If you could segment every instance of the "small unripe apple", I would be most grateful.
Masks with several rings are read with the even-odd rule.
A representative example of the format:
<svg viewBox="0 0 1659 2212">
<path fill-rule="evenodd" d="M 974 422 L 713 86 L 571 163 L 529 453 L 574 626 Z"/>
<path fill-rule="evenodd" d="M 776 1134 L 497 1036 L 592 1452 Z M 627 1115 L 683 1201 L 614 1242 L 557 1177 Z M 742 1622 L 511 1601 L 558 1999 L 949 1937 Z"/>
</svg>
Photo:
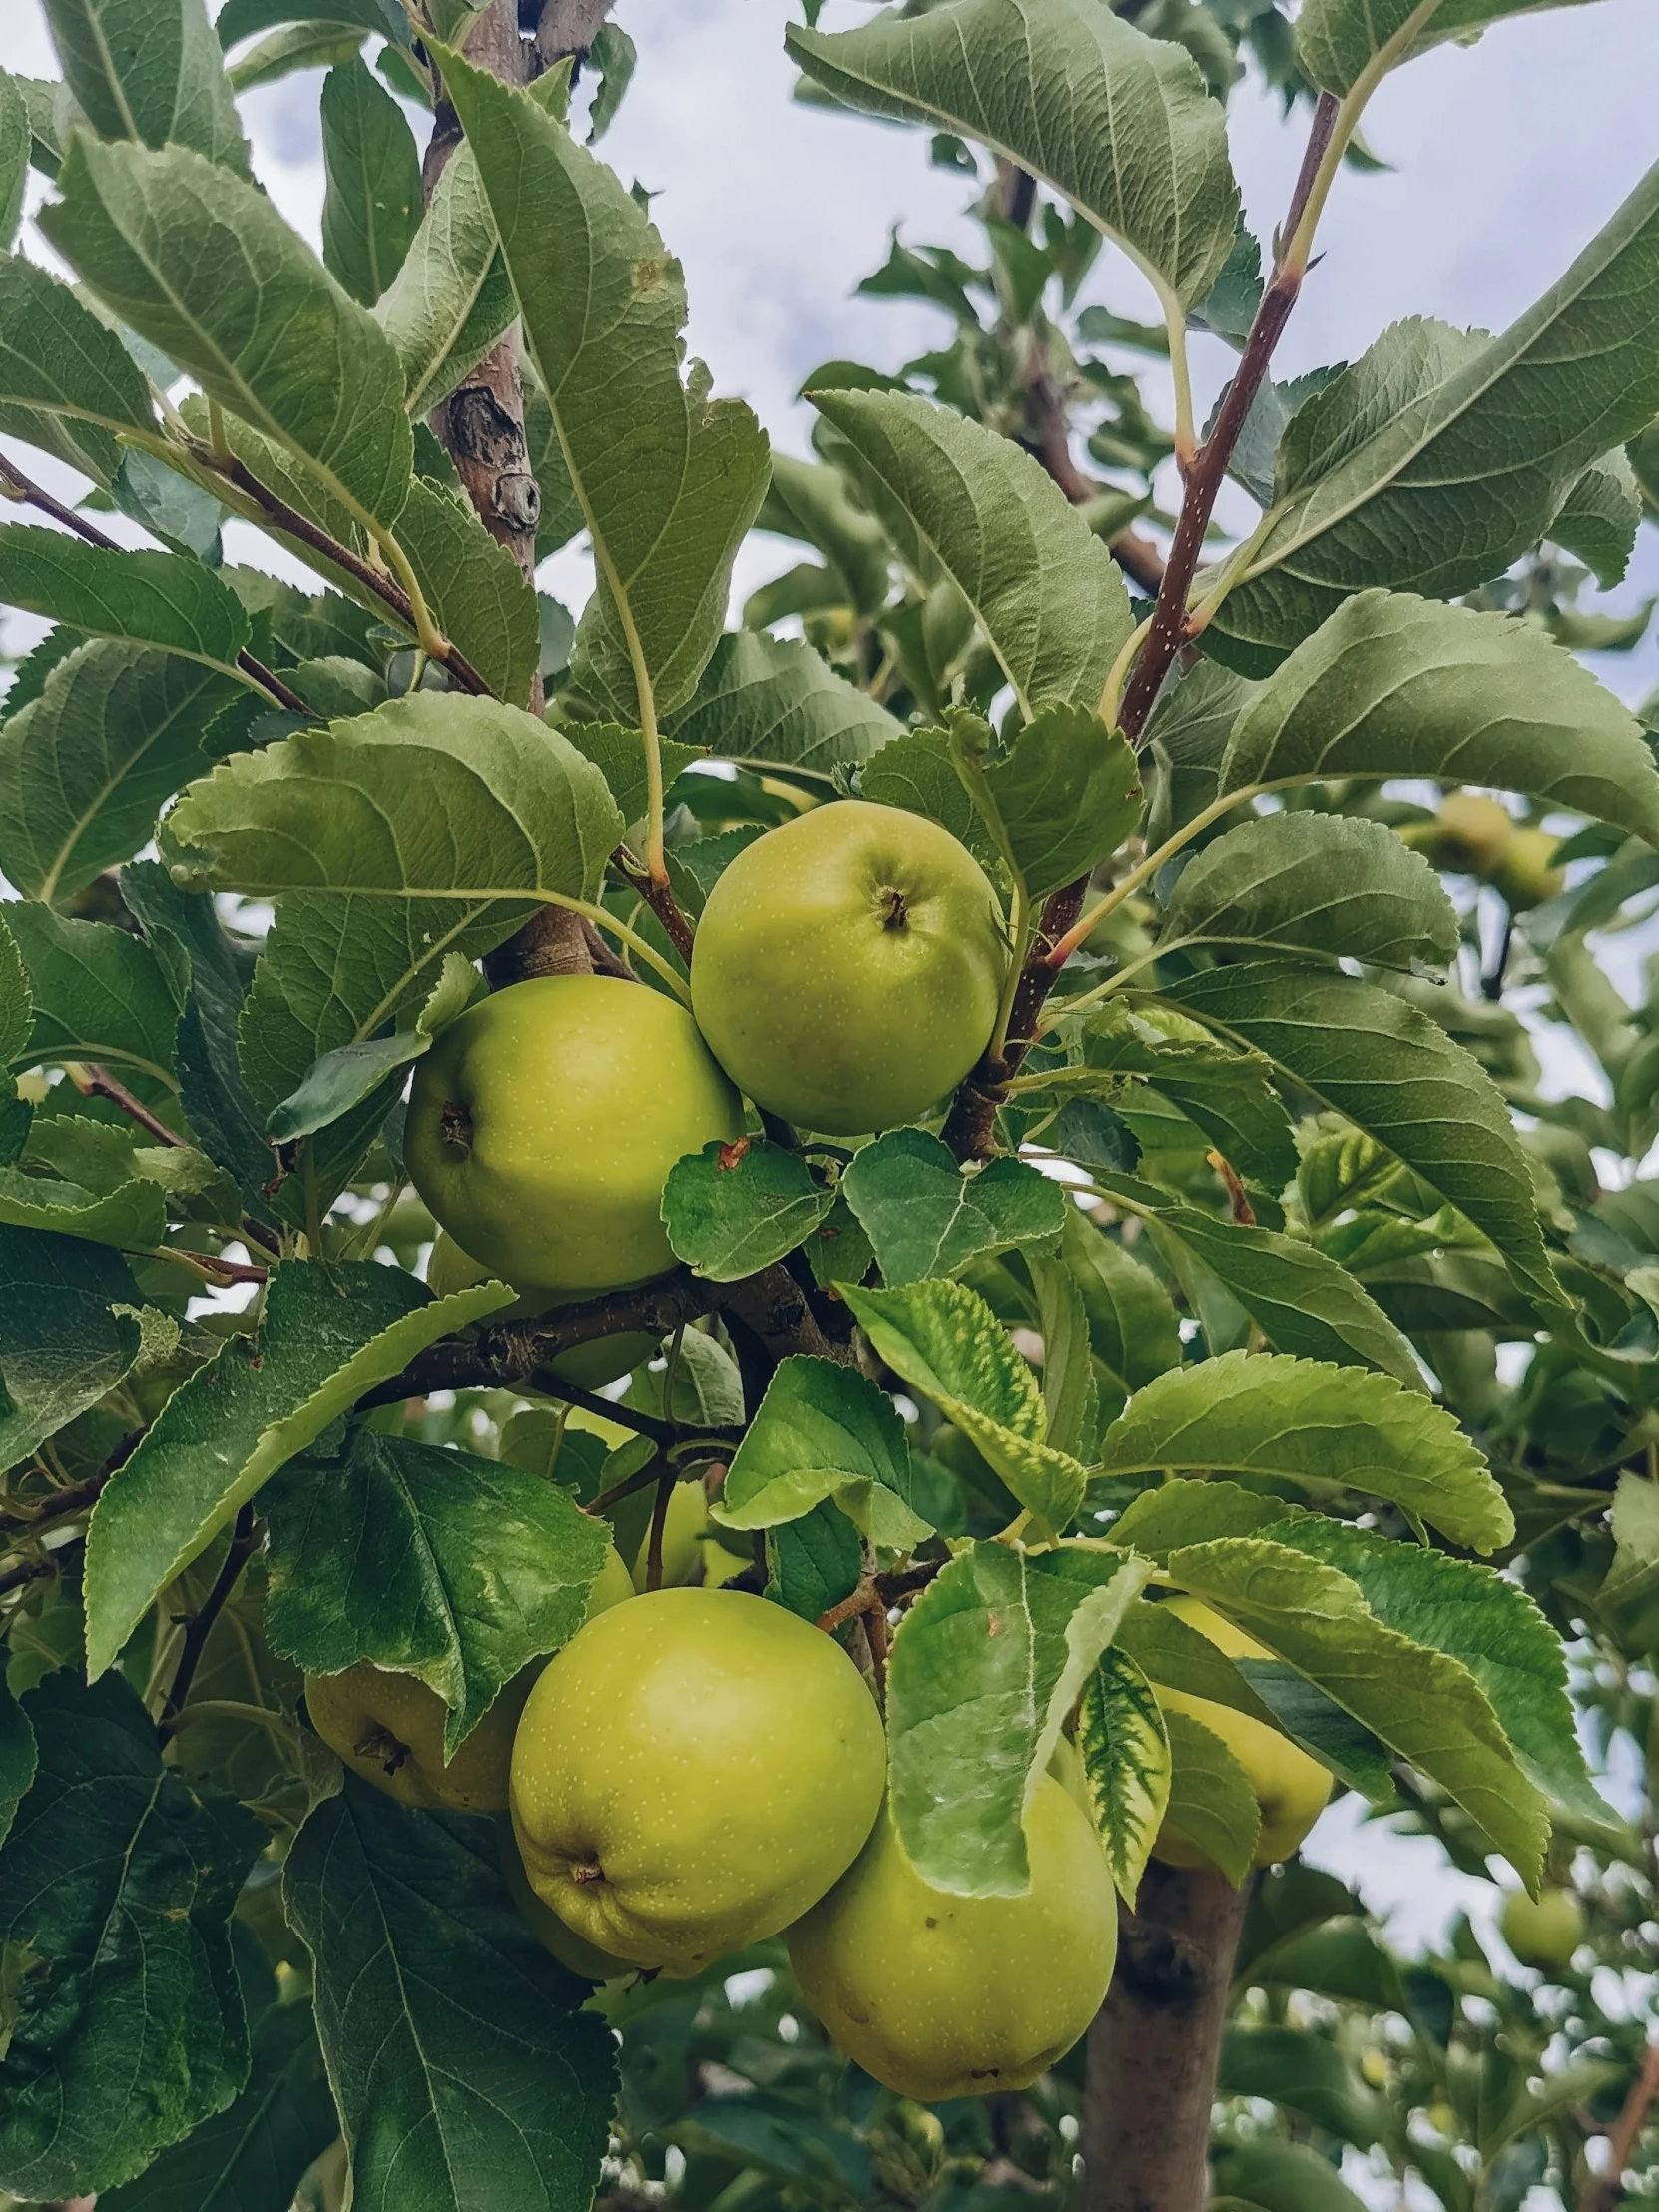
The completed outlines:
<svg viewBox="0 0 1659 2212">
<path fill-rule="evenodd" d="M 1156 1697 L 1164 1709 L 1182 1713 L 1217 1735 L 1244 1769 L 1261 1811 L 1261 1828 L 1252 1864 L 1263 1868 L 1292 1856 L 1329 1800 L 1333 1780 L 1330 1772 L 1273 1727 L 1229 1706 L 1157 1684 Z M 1195 1598 L 1180 1593 L 1164 1601 L 1175 1615 L 1231 1657 L 1271 1658 L 1264 1646 Z M 1165 1821 L 1153 1846 L 1153 1854 L 1164 1863 L 1184 1868 L 1206 1868 L 1213 1862 Z"/>
<path fill-rule="evenodd" d="M 525 1709 L 512 1752 L 512 1804 L 515 1832 L 532 1888 L 566 1923 L 597 1948 L 648 1966 L 693 1974 L 728 1950 L 779 1932 L 817 1900 L 855 1858 L 874 1822 L 884 1786 L 885 1740 L 872 1697 L 836 1640 L 768 1600 L 723 1590 L 680 1588 L 642 1595 L 591 1620 L 546 1666 Z"/>
<path fill-rule="evenodd" d="M 1513 819 L 1498 800 L 1465 791 L 1447 794 L 1433 823 L 1428 855 L 1437 864 L 1460 873 L 1488 877 L 1502 859 L 1516 830 Z"/>
<path fill-rule="evenodd" d="M 405 1806 L 492 1814 L 506 1808 L 513 1735 L 538 1668 L 532 1663 L 507 1684 L 447 1764 L 444 1758 L 445 1705 L 440 1696 L 415 1676 L 362 1662 L 337 1674 L 305 1677 L 305 1705 L 316 1732 L 354 1773 Z"/>
<path fill-rule="evenodd" d="M 1006 934 L 995 892 L 978 863 L 942 827 L 917 814 L 864 802 L 826 804 L 775 829 L 739 853 L 717 880 L 698 926 L 690 977 L 697 1023 L 728 1076 L 763 1109 L 816 1132 L 854 1134 L 910 1123 L 944 1097 L 969 1072 L 990 1039 L 1008 959 Z"/>
<path fill-rule="evenodd" d="M 907 1859 L 885 1810 L 855 1866 L 787 1935 L 792 1966 L 805 1997 L 836 2044 L 879 2082 L 923 2103 L 1028 2087 L 1083 2035 L 1105 1995 L 1116 1957 L 1118 1922 L 1114 1887 L 1096 1831 L 1058 1781 L 1043 1777 L 1023 1819 L 1032 1881 L 1025 1897 L 967 1898 L 944 1894 L 926 1885 Z"/>
<path fill-rule="evenodd" d="M 701 1540 L 709 1528 L 708 1496 L 700 1481 L 679 1482 L 670 1496 L 663 1536 L 660 1587 L 674 1587 L 687 1582 L 701 1561 Z M 649 1523 L 633 1560 L 632 1587 L 637 1593 L 646 1591 L 649 1560 L 650 1531 Z"/>
<path fill-rule="evenodd" d="M 634 1597 L 636 1593 L 634 1580 L 626 1563 L 613 1545 L 608 1544 L 601 1572 L 590 1589 L 584 1620 L 590 1621 L 614 1606 Z"/>
<path fill-rule="evenodd" d="M 582 1389 L 597 1390 L 655 1357 L 659 1340 L 644 1332 L 627 1332 L 578 1345 L 554 1357 L 548 1364 L 552 1373 Z M 426 1284 L 440 1297 L 488 1279 L 491 1273 L 440 1228 L 426 1266 Z M 573 1301 L 539 1289 L 526 1288 L 517 1303 L 490 1318 L 494 1322 L 538 1317 Z"/>
<path fill-rule="evenodd" d="M 1584 1938 L 1584 1917 L 1580 1900 L 1571 1890 L 1545 1887 L 1535 1901 L 1520 1889 L 1506 1893 L 1500 1916 L 1500 1932 L 1509 1950 L 1523 1965 L 1545 1972 L 1562 1972 L 1569 1968 L 1577 1948 Z"/>
<path fill-rule="evenodd" d="M 1531 827 L 1516 828 L 1507 849 L 1488 878 L 1513 911 L 1523 912 L 1558 895 L 1565 883 L 1565 872 L 1553 864 L 1554 854 L 1561 840 L 1547 831 Z"/>
<path fill-rule="evenodd" d="M 566 975 L 524 981 L 479 1001 L 442 1032 L 415 1070 L 403 1147 L 411 1179 L 433 1214 L 467 1254 L 511 1284 L 547 1286 L 549 1298 L 581 1298 L 647 1281 L 675 1264 L 660 1214 L 663 1184 L 676 1161 L 712 1141 L 734 1141 L 743 1128 L 741 1105 L 684 1008 L 655 990 L 606 975 Z"/>
</svg>

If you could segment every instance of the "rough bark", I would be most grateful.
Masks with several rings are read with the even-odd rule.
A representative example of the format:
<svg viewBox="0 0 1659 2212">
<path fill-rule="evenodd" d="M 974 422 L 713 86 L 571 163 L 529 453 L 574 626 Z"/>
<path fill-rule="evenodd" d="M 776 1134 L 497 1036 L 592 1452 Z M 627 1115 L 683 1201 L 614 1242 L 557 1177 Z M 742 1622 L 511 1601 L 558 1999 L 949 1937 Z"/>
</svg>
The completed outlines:
<svg viewBox="0 0 1659 2212">
<path fill-rule="evenodd" d="M 1082 2146 L 1085 2171 L 1076 2201 L 1079 2212 L 1201 2212 L 1209 2197 L 1208 2145 L 1219 2048 L 1250 1886 L 1236 1891 L 1218 1872 L 1177 1870 L 1154 1862 L 1146 1870 L 1134 1914 L 1122 1908 L 1119 1957 L 1110 1993 L 1089 2032 Z"/>
<path fill-rule="evenodd" d="M 571 59 L 579 68 L 599 28 L 611 11 L 615 0 L 547 0 L 541 10 L 534 41 L 537 72 L 544 71 L 563 59 Z"/>
</svg>

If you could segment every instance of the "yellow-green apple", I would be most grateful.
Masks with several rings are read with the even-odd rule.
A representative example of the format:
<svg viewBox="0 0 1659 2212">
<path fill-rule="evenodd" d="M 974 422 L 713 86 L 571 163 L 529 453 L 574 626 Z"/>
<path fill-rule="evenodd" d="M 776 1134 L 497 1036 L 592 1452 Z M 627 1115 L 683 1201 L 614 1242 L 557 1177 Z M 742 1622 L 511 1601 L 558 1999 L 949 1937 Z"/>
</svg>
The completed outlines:
<svg viewBox="0 0 1659 2212">
<path fill-rule="evenodd" d="M 1566 1971 L 1585 1935 L 1584 1914 L 1578 1897 L 1569 1890 L 1552 1887 L 1543 1889 L 1536 1901 L 1520 1890 L 1511 1890 L 1505 1897 L 1500 1917 L 1500 1932 L 1510 1951 L 1524 1965 L 1546 1972 Z"/>
<path fill-rule="evenodd" d="M 513 1736 L 540 1662 L 525 1667 L 503 1689 L 449 1761 L 444 1761 L 445 1702 L 414 1675 L 361 1662 L 339 1673 L 305 1677 L 305 1705 L 317 1733 L 352 1771 L 405 1806 L 489 1813 L 501 1811 L 508 1803 L 508 1779 Z"/>
</svg>

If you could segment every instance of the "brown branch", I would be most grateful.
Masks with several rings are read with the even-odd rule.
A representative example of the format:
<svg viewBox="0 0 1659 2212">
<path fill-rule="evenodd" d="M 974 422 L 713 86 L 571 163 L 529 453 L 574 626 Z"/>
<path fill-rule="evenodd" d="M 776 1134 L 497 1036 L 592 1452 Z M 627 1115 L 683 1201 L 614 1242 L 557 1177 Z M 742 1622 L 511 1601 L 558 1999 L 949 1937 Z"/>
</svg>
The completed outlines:
<svg viewBox="0 0 1659 2212">
<path fill-rule="evenodd" d="M 826 1334 L 813 1314 L 809 1297 L 780 1262 L 750 1277 L 717 1287 L 720 1305 L 751 1329 L 774 1363 L 800 1353 L 830 1359 L 843 1365 L 852 1365 L 851 1343 L 834 1341 Z"/>
<path fill-rule="evenodd" d="M 88 519 L 31 480 L 11 462 L 0 455 L 0 485 L 10 487 L 10 495 L 48 515 L 86 542 L 102 550 L 120 553 L 129 551 Z M 296 693 L 246 649 L 237 654 L 237 666 L 288 711 L 305 715 L 309 710 Z"/>
<path fill-rule="evenodd" d="M 672 1470 L 659 1478 L 650 1524 L 647 1549 L 646 1589 L 648 1593 L 662 1589 L 664 1538 L 669 1507 L 676 1484 L 676 1476 Z"/>
<path fill-rule="evenodd" d="M 164 1730 L 176 1720 L 185 1703 L 214 1627 L 235 1590 L 246 1565 L 261 1541 L 252 1502 L 242 1506 L 235 1520 L 229 1545 L 214 1584 L 187 1628 L 178 1665 L 164 1707 L 162 1726 Z"/>
<path fill-rule="evenodd" d="M 52 1559 L 38 1559 L 24 1562 L 0 1573 L 0 1595 L 8 1594 L 35 1581 L 48 1578 L 57 1571 Z"/>
<path fill-rule="evenodd" d="M 688 964 L 693 954 L 694 925 L 678 905 L 668 884 L 656 882 L 642 861 L 624 843 L 611 856 L 611 863 L 652 910 L 675 949 Z"/>
<path fill-rule="evenodd" d="M 195 1267 L 206 1275 L 217 1276 L 228 1282 L 265 1283 L 269 1278 L 270 1269 L 262 1264 L 237 1262 L 186 1248 L 185 1247 L 157 1247 L 158 1256 L 170 1258 Z"/>
<path fill-rule="evenodd" d="M 1624 2194 L 1623 2175 L 1630 2166 L 1646 2120 L 1659 2089 L 1659 2039 L 1648 2044 L 1617 2119 L 1607 2134 L 1609 2157 L 1607 2171 L 1590 2179 L 1578 2201 L 1577 2212 L 1610 2212 Z"/>
<path fill-rule="evenodd" d="M 615 0 L 545 0 L 535 38 L 535 61 L 538 75 L 560 60 L 569 59 L 579 68 L 586 56 L 601 25 L 609 14 Z"/>
<path fill-rule="evenodd" d="M 822 1631 L 832 1634 L 849 1620 L 882 1609 L 884 1602 L 874 1580 L 862 1581 L 846 1598 L 830 1608 L 818 1618 L 815 1624 Z"/>
<path fill-rule="evenodd" d="M 94 1504 L 109 1480 L 130 1458 L 145 1434 L 143 1429 L 130 1431 L 99 1468 L 75 1483 L 46 1493 L 33 1511 L 0 1513 L 0 1534 L 9 1538 L 22 1533 L 31 1534 L 58 1526 Z"/>
<path fill-rule="evenodd" d="M 646 1466 L 608 1488 L 581 1509 L 591 1517 L 605 1517 L 613 1505 L 650 1486 L 661 1479 L 661 1458 L 653 1458 Z"/>
<path fill-rule="evenodd" d="M 114 1104 L 161 1144 L 170 1148 L 182 1147 L 186 1140 L 162 1121 L 100 1063 L 67 1063 L 67 1071 L 73 1085 L 83 1097 L 103 1097 Z"/>
<path fill-rule="evenodd" d="M 1111 1989 L 1089 2032 L 1082 2144 L 1084 2175 L 1075 2200 L 1079 2212 L 1201 2212 L 1209 2197 L 1208 2153 L 1214 2085 L 1234 1963 L 1252 1886 L 1234 1889 L 1219 1872 L 1177 1870 L 1153 1861 L 1143 1877 L 1135 1911 L 1120 1909 L 1120 1950 Z"/>
</svg>

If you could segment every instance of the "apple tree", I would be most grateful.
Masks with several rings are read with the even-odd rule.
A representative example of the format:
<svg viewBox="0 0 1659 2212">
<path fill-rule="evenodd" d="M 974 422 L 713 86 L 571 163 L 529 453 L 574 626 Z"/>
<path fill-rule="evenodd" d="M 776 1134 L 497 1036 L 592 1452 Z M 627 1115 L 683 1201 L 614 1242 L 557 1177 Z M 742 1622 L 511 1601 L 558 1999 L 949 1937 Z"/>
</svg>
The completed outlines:
<svg viewBox="0 0 1659 2212">
<path fill-rule="evenodd" d="M 1614 988 L 1599 949 L 1659 884 L 1659 779 L 1645 726 L 1568 651 L 1640 634 L 1579 598 L 1621 578 L 1659 471 L 1659 170 L 1499 335 L 1400 323 L 1351 363 L 1276 383 L 1272 364 L 1382 79 L 1441 41 L 1501 30 L 1518 0 L 1106 6 L 1105 0 L 915 0 L 846 29 L 791 24 L 803 96 L 919 129 L 975 195 L 985 260 L 900 244 L 866 289 L 932 300 L 950 338 L 896 372 L 835 359 L 809 378 L 815 458 L 792 458 L 685 353 L 685 282 L 647 208 L 596 152 L 636 58 L 602 0 L 44 0 L 63 80 L 0 79 L 1 601 L 50 625 L 15 669 L 0 721 L 0 1188 L 2 2187 L 19 2203 L 383 2211 L 1026 2202 L 1198 2212 L 1341 2212 L 1344 2146 L 1462 2212 L 1621 2186 L 1659 2080 L 1631 1986 L 1653 1988 L 1654 1800 L 1621 1818 L 1582 1745 L 1644 1757 L 1653 1729 L 1658 1213 L 1646 1182 L 1601 1188 L 1659 1129 L 1649 1007 Z M 1464 1925 L 1444 1958 L 1399 1959 L 1298 1846 L 1336 1795 L 1417 1827 L 1467 1872 L 1505 1867 L 1504 1957 Z M 327 189 L 319 260 L 260 189 L 236 94 L 318 65 Z M 1247 63 L 1280 84 L 1307 151 L 1287 210 L 1242 211 L 1224 97 Z M 1514 996 L 1598 1063 L 1608 1104 L 1551 1097 Z M 1092 265 L 1124 254 L 1151 287 L 1156 325 L 1077 303 Z M 728 624 L 734 556 L 756 530 L 805 554 Z M 596 581 L 574 614 L 535 589 L 539 564 L 584 540 Z M 1195 330 L 1237 355 L 1208 421 L 1187 368 Z M 227 558 L 229 520 L 265 533 L 282 574 Z"/>
</svg>

